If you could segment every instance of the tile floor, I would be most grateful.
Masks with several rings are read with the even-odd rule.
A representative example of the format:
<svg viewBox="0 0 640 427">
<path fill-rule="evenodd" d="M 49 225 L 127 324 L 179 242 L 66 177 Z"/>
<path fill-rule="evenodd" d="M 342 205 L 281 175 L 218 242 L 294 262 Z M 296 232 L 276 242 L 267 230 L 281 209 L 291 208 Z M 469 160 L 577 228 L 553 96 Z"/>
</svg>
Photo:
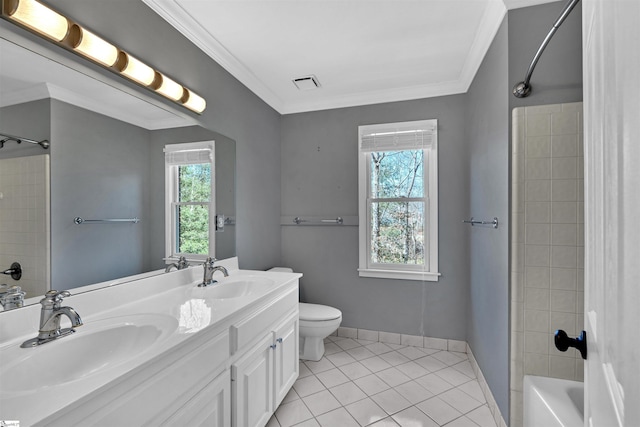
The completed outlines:
<svg viewBox="0 0 640 427">
<path fill-rule="evenodd" d="M 435 427 L 439 426 L 456 427 L 496 427 L 495 423 L 466 354 L 439 350 L 331 336 L 325 340 L 325 356 L 318 362 L 300 361 L 300 376 L 266 427 L 357 427 L 362 426 L 391 427 Z"/>
</svg>

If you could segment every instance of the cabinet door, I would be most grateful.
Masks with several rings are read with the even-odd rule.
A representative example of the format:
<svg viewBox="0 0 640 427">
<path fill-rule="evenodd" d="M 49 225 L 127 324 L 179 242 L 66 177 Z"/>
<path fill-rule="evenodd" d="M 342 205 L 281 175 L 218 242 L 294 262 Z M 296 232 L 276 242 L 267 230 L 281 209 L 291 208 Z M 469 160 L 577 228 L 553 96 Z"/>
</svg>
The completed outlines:
<svg viewBox="0 0 640 427">
<path fill-rule="evenodd" d="M 161 425 L 166 426 L 173 426 L 177 427 L 188 426 L 225 427 L 230 426 L 230 387 L 230 371 L 226 370 L 210 383 L 201 390 L 199 393 Z"/>
<path fill-rule="evenodd" d="M 232 402 L 232 426 L 237 427 L 262 427 L 267 423 L 273 412 L 273 372 L 274 338 L 273 333 L 269 333 L 263 340 L 232 366 L 232 391 L 234 398 Z"/>
<path fill-rule="evenodd" d="M 299 373 L 299 349 L 298 326 L 298 313 L 295 313 L 278 327 L 275 332 L 276 342 L 275 355 L 275 378 L 274 385 L 275 389 L 274 398 L 274 408 L 278 407 L 298 377 Z"/>
</svg>

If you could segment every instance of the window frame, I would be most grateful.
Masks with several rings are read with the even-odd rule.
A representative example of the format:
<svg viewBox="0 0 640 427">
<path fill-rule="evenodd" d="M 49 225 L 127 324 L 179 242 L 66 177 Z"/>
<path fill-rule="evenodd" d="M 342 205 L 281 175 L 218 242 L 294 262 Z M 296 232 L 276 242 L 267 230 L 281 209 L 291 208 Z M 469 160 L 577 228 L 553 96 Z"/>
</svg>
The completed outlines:
<svg viewBox="0 0 640 427">
<path fill-rule="evenodd" d="M 165 157 L 165 264 L 173 263 L 183 255 L 188 261 L 203 262 L 210 256 L 215 258 L 216 208 L 215 191 L 215 141 L 201 141 L 188 143 L 168 144 L 164 147 Z M 177 210 L 178 206 L 187 206 L 190 205 L 209 205 L 209 222 L 208 226 L 209 234 L 209 247 L 207 255 L 177 252 L 178 226 Z M 211 185 L 209 202 L 179 202 L 179 166 L 190 164 L 202 164 L 211 163 Z M 199 162 L 175 164 L 166 159 L 167 153 L 185 152 L 196 150 L 210 150 L 210 159 L 206 162 Z"/>
<path fill-rule="evenodd" d="M 358 126 L 358 151 L 359 235 L 359 265 L 358 272 L 360 277 L 367 277 L 393 279 L 425 281 L 438 281 L 440 274 L 438 270 L 438 190 L 437 119 Z M 363 136 L 376 132 L 401 132 L 409 129 L 431 129 L 432 142 L 428 147 L 415 147 L 401 146 L 391 149 L 381 149 L 376 151 L 404 151 L 421 149 L 423 153 L 423 173 L 424 193 L 422 198 L 410 198 L 424 201 L 425 205 L 424 215 L 425 219 L 424 226 L 425 240 L 428 244 L 424 265 L 412 265 L 375 263 L 371 262 L 371 226 L 372 202 L 379 200 L 393 201 L 400 200 L 395 198 L 375 199 L 368 197 L 371 193 L 371 180 L 370 149 L 362 150 L 362 144 Z"/>
</svg>

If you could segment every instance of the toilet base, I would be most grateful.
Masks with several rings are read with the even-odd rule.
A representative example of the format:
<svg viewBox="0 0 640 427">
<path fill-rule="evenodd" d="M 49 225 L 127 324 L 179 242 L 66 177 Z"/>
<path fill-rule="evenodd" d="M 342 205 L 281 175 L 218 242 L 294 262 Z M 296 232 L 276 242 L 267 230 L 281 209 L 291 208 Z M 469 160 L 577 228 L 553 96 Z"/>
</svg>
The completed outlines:
<svg viewBox="0 0 640 427">
<path fill-rule="evenodd" d="M 323 357 L 325 349 L 324 348 L 324 342 L 323 338 L 319 337 L 300 337 L 300 349 L 299 358 L 303 360 L 318 361 Z"/>
</svg>

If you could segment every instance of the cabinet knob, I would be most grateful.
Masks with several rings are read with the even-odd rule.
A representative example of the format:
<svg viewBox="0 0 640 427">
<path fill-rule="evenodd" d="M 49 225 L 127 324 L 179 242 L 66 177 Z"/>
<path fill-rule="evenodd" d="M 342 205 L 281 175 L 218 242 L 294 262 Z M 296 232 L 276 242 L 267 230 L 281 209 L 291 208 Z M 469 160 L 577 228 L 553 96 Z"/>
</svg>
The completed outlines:
<svg viewBox="0 0 640 427">
<path fill-rule="evenodd" d="M 277 343 L 282 343 L 283 342 L 283 338 L 279 338 L 275 341 L 277 341 Z"/>
<path fill-rule="evenodd" d="M 274 350 L 276 349 L 276 344 L 272 344 L 271 346 L 270 344 L 270 348 Z"/>
</svg>

